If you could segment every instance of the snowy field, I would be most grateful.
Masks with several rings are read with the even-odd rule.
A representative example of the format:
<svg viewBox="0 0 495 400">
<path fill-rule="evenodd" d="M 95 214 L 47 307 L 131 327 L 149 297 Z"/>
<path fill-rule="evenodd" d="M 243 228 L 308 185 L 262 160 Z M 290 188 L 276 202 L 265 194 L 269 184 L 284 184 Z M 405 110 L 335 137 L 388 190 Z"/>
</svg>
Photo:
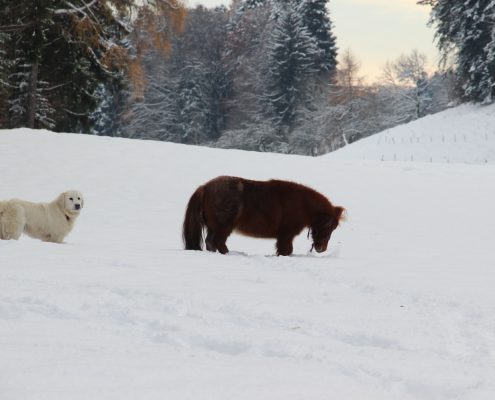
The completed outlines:
<svg viewBox="0 0 495 400">
<path fill-rule="evenodd" d="M 439 163 L 460 163 L 483 164 L 488 163 L 495 164 L 495 104 L 484 106 L 467 104 L 454 108 L 387 130 L 354 143 L 329 155 L 333 159 L 377 160 L 382 161 L 417 161 Z"/>
<path fill-rule="evenodd" d="M 0 242 L 0 400 L 127 400 L 140 399 L 285 400 L 495 399 L 495 165 L 481 161 L 495 148 L 480 147 L 479 165 L 452 163 L 463 151 L 451 156 L 451 163 L 392 162 L 347 160 L 332 155 L 310 158 L 202 148 L 165 143 L 16 130 L 0 132 L 0 199 L 19 198 L 48 202 L 62 191 L 75 188 L 85 193 L 86 203 L 73 232 L 59 245 L 28 239 Z M 222 173 L 256 179 L 279 178 L 302 182 L 326 194 L 335 203 L 348 208 L 348 221 L 335 232 L 327 252 L 320 255 L 308 252 L 310 245 L 305 232 L 296 239 L 294 257 L 274 257 L 274 242 L 232 235 L 228 242 L 229 256 L 181 250 L 180 230 L 186 202 L 197 186 Z M 494 135 L 493 117 L 487 114 L 484 122 L 478 117 L 479 135 Z M 431 135 L 435 133 L 426 120 L 415 122 Z M 466 150 L 472 163 L 475 149 L 466 146 Z"/>
</svg>

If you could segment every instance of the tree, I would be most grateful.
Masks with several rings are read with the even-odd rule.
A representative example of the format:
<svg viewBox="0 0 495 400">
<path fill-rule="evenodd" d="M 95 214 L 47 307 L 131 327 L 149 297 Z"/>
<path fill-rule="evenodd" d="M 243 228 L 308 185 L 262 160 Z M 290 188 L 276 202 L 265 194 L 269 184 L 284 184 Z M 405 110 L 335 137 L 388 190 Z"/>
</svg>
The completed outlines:
<svg viewBox="0 0 495 400">
<path fill-rule="evenodd" d="M 346 49 L 342 54 L 339 61 L 339 66 L 335 75 L 335 81 L 331 88 L 330 99 L 334 109 L 327 111 L 323 108 L 321 111 L 324 115 L 325 121 L 330 121 L 335 126 L 331 128 L 332 135 L 331 148 L 335 148 L 337 143 L 347 144 L 368 135 L 368 130 L 362 129 L 368 120 L 364 113 L 367 103 L 365 100 L 367 93 L 363 83 L 363 78 L 360 74 L 361 63 L 355 56 L 350 49 Z"/>
<path fill-rule="evenodd" d="M 401 55 L 395 62 L 387 62 L 384 69 L 382 78 L 384 85 L 391 87 L 391 93 L 402 97 L 403 104 L 403 108 L 408 109 L 409 119 L 416 119 L 424 116 L 430 112 L 432 101 L 431 81 L 426 71 L 427 59 L 425 55 L 420 53 L 415 49 L 408 55 Z"/>
<path fill-rule="evenodd" d="M 309 33 L 315 41 L 318 51 L 316 62 L 316 66 L 321 74 L 328 78 L 332 76 L 336 69 L 337 63 L 337 52 L 336 39 L 332 31 L 332 24 L 329 17 L 326 5 L 329 0 L 302 0 L 298 6 L 298 9 L 302 16 L 303 22 Z"/>
<path fill-rule="evenodd" d="M 271 1 L 265 0 L 242 1 L 235 0 L 231 8 L 233 9 L 227 27 L 223 60 L 226 69 L 228 88 L 225 104 L 226 108 L 226 129 L 237 129 L 240 133 L 246 124 L 251 124 L 265 114 L 260 111 L 260 101 L 265 91 L 266 53 L 267 43 L 273 27 L 273 5 Z"/>
<path fill-rule="evenodd" d="M 90 114 L 91 124 L 91 128 L 90 133 L 95 135 L 106 136 L 123 136 L 123 127 L 121 123 L 122 115 L 124 112 L 127 99 L 130 95 L 130 88 L 124 84 L 123 79 L 115 79 L 100 84 L 96 90 L 95 95 L 97 102 L 96 109 Z"/>
<path fill-rule="evenodd" d="M 431 105 L 429 108 L 430 113 L 433 114 L 444 110 L 456 104 L 459 98 L 456 92 L 456 86 L 455 75 L 451 69 L 444 71 L 436 71 L 430 78 L 430 89 L 432 96 Z"/>
<path fill-rule="evenodd" d="M 178 130 L 179 123 L 178 118 L 177 78 L 172 74 L 170 65 L 166 63 L 161 63 L 154 66 L 154 70 L 153 74 L 146 72 L 146 78 L 148 82 L 144 89 L 143 95 L 138 99 L 132 97 L 128 98 L 127 109 L 121 116 L 122 136 L 133 138 L 148 139 L 177 142 L 181 142 L 180 132 Z M 145 69 L 147 70 L 151 67 L 147 67 L 148 61 L 144 61 Z"/>
<path fill-rule="evenodd" d="M 199 122 L 200 136 L 187 134 L 183 130 L 183 137 L 203 137 L 207 140 L 213 140 L 218 138 L 225 126 L 225 100 L 228 94 L 230 83 L 227 74 L 227 68 L 224 61 L 228 18 L 228 13 L 225 7 L 210 9 L 198 6 L 189 12 L 184 32 L 176 40 L 174 50 L 173 60 L 179 80 L 179 95 L 184 104 L 189 104 L 188 109 L 196 109 L 195 115 L 190 122 L 186 113 L 182 112 L 181 124 L 186 128 L 194 121 L 193 126 Z"/>
<path fill-rule="evenodd" d="M 454 54 L 456 70 L 464 99 L 488 103 L 492 101 L 495 93 L 495 4 L 492 0 L 420 0 L 419 4 L 432 6 L 430 24 L 435 25 L 438 45 L 444 56 L 445 61 L 449 55 Z"/>
<path fill-rule="evenodd" d="M 339 103 L 349 102 L 357 96 L 359 88 L 363 83 L 363 79 L 359 74 L 359 72 L 361 65 L 350 49 L 346 49 L 342 54 L 336 74 L 334 87 L 333 88 L 333 97 Z"/>
<path fill-rule="evenodd" d="M 284 126 L 290 129 L 299 107 L 308 102 L 309 94 L 306 86 L 310 78 L 318 72 L 316 61 L 319 52 L 315 43 L 304 24 L 301 16 L 291 1 L 286 8 L 282 8 L 276 21 L 268 44 L 266 89 L 265 98 L 275 124 L 279 126 Z"/>
<path fill-rule="evenodd" d="M 5 33 L 0 32 L 0 128 L 4 128 L 7 127 L 8 104 L 7 101 L 11 87 L 9 80 L 11 67 L 11 63 L 10 58 L 8 52 L 7 42 L 9 41 L 9 35 Z"/>
<path fill-rule="evenodd" d="M 124 39 L 130 34 L 145 26 L 156 31 L 154 44 L 160 44 L 166 47 L 168 31 L 163 29 L 159 33 L 154 22 L 158 14 L 167 15 L 171 21 L 180 20 L 183 8 L 174 0 L 143 0 L 138 7 L 132 0 L 109 0 L 104 2 L 95 0 L 21 0 L 14 2 L 7 0 L 0 0 L 0 32 L 9 33 L 8 47 L 12 63 L 10 99 L 10 118 L 13 126 L 44 127 L 53 127 L 57 130 L 78 131 L 87 131 L 91 122 L 90 115 L 97 105 L 96 93 L 101 83 L 121 77 L 125 74 L 134 78 L 132 64 L 140 61 L 140 54 L 129 52 Z"/>
<path fill-rule="evenodd" d="M 188 12 L 183 31 L 172 40 L 171 55 L 165 56 L 157 51 L 150 51 L 144 59 L 144 77 L 148 83 L 139 97 L 131 98 L 129 102 L 129 112 L 124 115 L 125 121 L 124 135 L 132 137 L 142 137 L 186 143 L 201 144 L 218 138 L 225 124 L 224 100 L 228 85 L 223 60 L 227 22 L 227 11 L 223 6 L 211 10 L 199 5 Z"/>
<path fill-rule="evenodd" d="M 207 134 L 211 129 L 212 118 L 209 100 L 211 97 L 211 86 L 201 63 L 190 62 L 186 62 L 183 70 L 180 75 L 177 88 L 178 106 L 178 127 L 180 134 L 180 139 L 181 143 L 185 143 L 198 144 L 205 143 L 208 138 Z"/>
</svg>

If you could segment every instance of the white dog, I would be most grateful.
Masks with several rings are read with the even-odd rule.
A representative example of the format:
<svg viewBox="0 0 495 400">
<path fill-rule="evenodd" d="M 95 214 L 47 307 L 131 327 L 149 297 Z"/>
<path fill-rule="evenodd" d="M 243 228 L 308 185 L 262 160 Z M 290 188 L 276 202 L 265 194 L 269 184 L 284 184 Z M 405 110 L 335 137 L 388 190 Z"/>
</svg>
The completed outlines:
<svg viewBox="0 0 495 400">
<path fill-rule="evenodd" d="M 77 191 L 68 191 L 59 195 L 56 200 L 49 203 L 34 203 L 22 200 L 14 199 L 6 201 L 0 201 L 0 239 L 8 240 L 13 239 L 17 240 L 23 232 L 29 236 L 35 238 L 50 242 L 61 243 L 74 226 L 75 221 L 84 205 L 82 194 Z"/>
</svg>

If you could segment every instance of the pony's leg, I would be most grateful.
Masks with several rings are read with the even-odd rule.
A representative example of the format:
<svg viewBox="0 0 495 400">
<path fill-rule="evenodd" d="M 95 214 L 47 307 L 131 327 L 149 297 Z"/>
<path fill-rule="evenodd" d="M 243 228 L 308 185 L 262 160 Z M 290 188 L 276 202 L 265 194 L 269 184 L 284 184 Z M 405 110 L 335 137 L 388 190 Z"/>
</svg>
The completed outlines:
<svg viewBox="0 0 495 400">
<path fill-rule="evenodd" d="M 294 236 L 292 236 L 284 235 L 277 238 L 276 246 L 277 250 L 277 256 L 288 256 L 292 254 L 293 250 L 293 245 L 292 243 Z"/>
<path fill-rule="evenodd" d="M 205 241 L 207 250 L 210 251 L 215 252 L 217 249 L 215 245 L 215 236 L 214 232 L 210 229 L 207 229 L 207 235 Z"/>
<path fill-rule="evenodd" d="M 224 227 L 215 232 L 214 241 L 216 249 L 222 254 L 226 254 L 229 251 L 226 245 L 226 241 L 228 237 L 231 233 L 233 229 L 233 228 L 228 227 Z"/>
<path fill-rule="evenodd" d="M 216 215 L 217 225 L 215 229 L 213 240 L 215 248 L 222 254 L 226 254 L 229 251 L 226 245 L 227 238 L 229 237 L 233 230 L 240 213 L 240 202 L 237 198 L 232 201 L 229 198 L 229 201 L 224 201 L 221 206 L 220 211 L 218 211 Z"/>
</svg>

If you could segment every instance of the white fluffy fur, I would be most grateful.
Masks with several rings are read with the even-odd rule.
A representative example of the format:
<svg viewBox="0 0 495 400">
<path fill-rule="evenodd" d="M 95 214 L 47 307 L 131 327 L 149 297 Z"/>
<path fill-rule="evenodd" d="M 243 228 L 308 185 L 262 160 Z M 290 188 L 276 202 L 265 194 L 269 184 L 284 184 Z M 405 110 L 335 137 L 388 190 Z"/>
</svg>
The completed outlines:
<svg viewBox="0 0 495 400">
<path fill-rule="evenodd" d="M 74 225 L 75 221 L 84 205 L 82 194 L 77 191 L 68 191 L 61 194 L 53 201 L 49 203 L 34 203 L 22 200 L 15 199 L 4 201 L 0 201 L 0 239 L 8 240 L 13 239 L 17 240 L 24 233 L 31 237 L 50 242 L 61 243 L 72 229 Z"/>
</svg>

